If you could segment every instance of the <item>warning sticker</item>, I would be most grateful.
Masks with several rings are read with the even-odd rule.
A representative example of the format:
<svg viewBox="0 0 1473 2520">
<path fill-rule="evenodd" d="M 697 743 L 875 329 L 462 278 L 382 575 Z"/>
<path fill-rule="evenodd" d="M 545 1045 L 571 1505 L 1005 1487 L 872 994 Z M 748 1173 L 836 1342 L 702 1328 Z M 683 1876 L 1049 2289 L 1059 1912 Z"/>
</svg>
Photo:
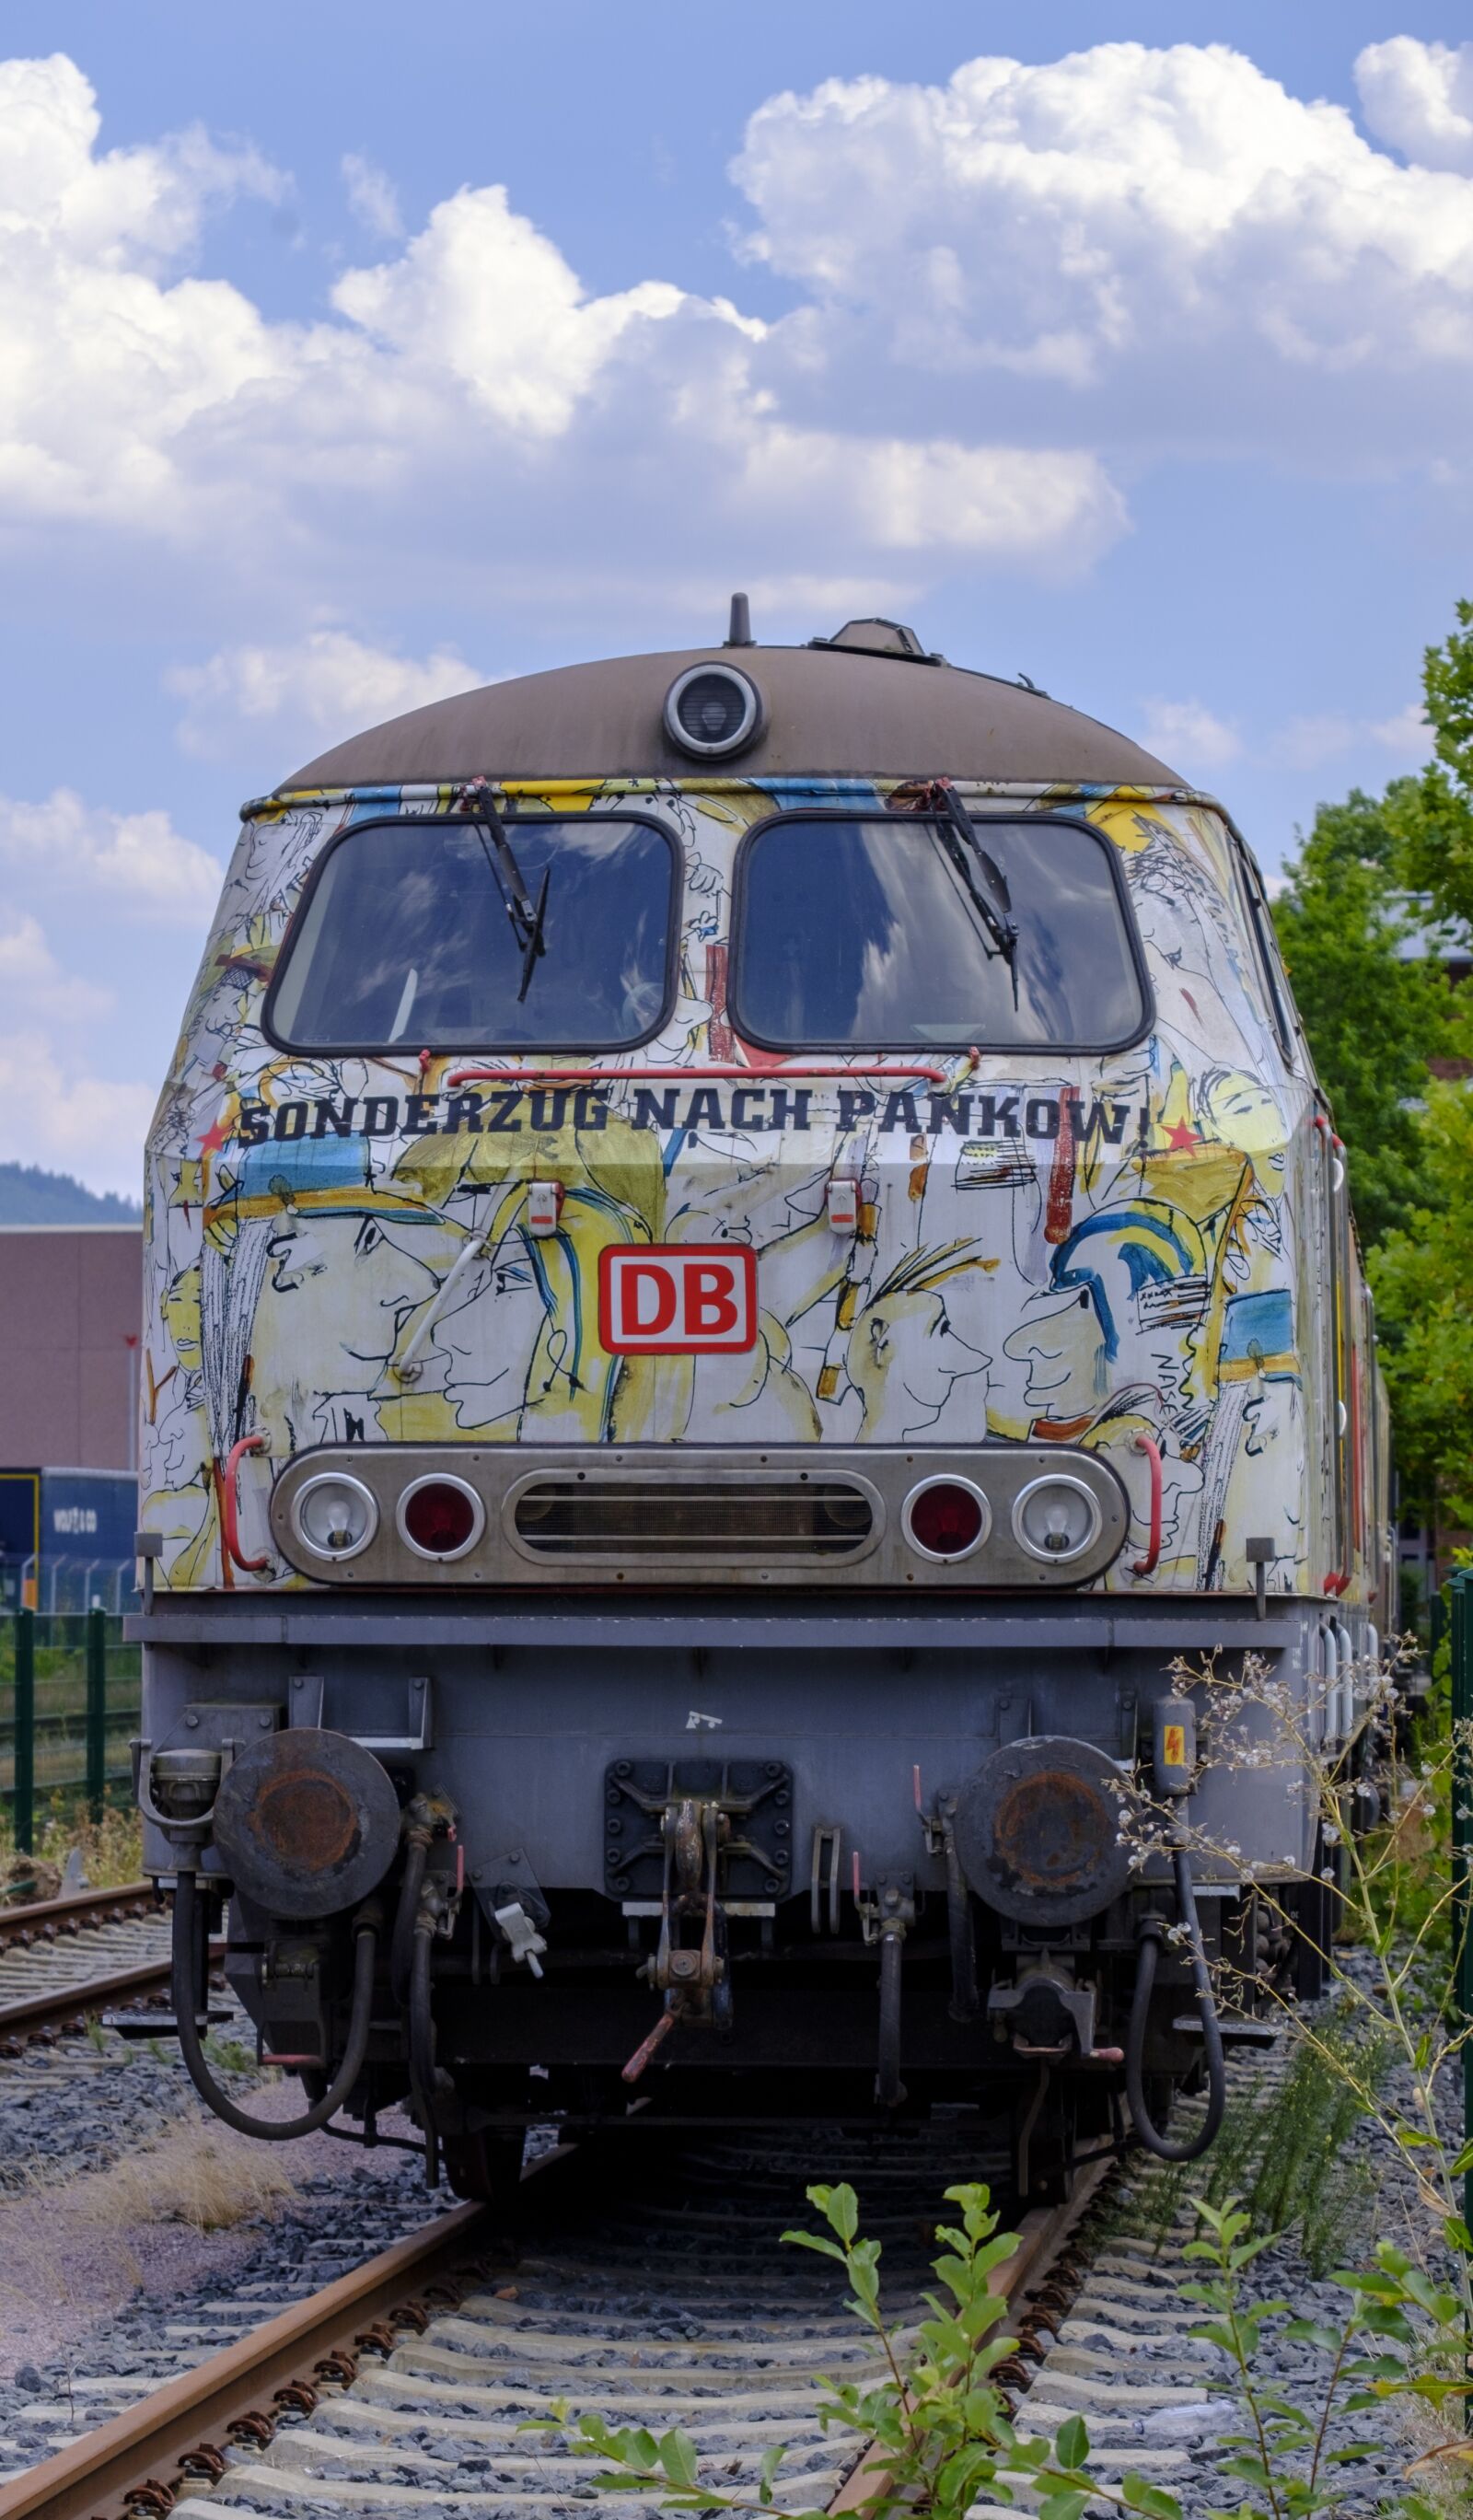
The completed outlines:
<svg viewBox="0 0 1473 2520">
<path fill-rule="evenodd" d="M 1179 1725 L 1168 1725 L 1163 1728 L 1163 1763 L 1170 1767 L 1183 1767 L 1186 1763 L 1185 1727 Z"/>
</svg>

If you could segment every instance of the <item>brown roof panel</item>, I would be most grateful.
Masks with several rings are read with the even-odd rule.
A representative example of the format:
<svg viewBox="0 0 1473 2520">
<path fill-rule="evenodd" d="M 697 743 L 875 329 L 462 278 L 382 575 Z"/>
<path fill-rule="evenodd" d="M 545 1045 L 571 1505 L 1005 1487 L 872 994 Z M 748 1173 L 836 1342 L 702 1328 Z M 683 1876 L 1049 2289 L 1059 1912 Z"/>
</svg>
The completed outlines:
<svg viewBox="0 0 1473 2520">
<path fill-rule="evenodd" d="M 594 661 L 511 679 L 420 707 L 330 748 L 283 782 L 277 791 L 459 781 L 482 775 L 497 779 L 665 776 L 683 780 L 808 774 L 884 778 L 943 775 L 964 779 L 1181 787 L 1178 775 L 1129 738 L 1027 687 L 939 663 L 830 647 L 704 649 Z M 672 745 L 661 718 L 665 696 L 675 678 L 693 664 L 734 663 L 760 687 L 767 720 L 760 739 L 737 756 L 702 764 Z"/>
</svg>

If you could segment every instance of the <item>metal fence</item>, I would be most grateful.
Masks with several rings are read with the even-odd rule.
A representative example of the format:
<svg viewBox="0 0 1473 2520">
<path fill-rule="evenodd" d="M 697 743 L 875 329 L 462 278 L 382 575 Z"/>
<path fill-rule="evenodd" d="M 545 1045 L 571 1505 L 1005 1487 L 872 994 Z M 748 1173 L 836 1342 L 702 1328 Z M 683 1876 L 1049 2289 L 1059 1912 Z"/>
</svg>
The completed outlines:
<svg viewBox="0 0 1473 2520">
<path fill-rule="evenodd" d="M 131 1783 L 127 1742 L 138 1727 L 141 1705 L 140 1650 L 121 1642 L 121 1619 L 99 1606 L 82 1612 L 50 1614 L 23 1608 L 0 1619 L 0 1801 L 9 1807 L 17 1852 L 33 1852 L 37 1802 L 82 1803 L 94 1819 Z"/>
<path fill-rule="evenodd" d="M 0 1561 L 0 1614 L 10 1614 L 22 1604 L 48 1617 L 74 1615 L 99 1607 L 118 1617 L 139 1607 L 136 1559 L 119 1561 L 112 1558 L 52 1557 L 42 1563 L 33 1555 Z"/>
</svg>

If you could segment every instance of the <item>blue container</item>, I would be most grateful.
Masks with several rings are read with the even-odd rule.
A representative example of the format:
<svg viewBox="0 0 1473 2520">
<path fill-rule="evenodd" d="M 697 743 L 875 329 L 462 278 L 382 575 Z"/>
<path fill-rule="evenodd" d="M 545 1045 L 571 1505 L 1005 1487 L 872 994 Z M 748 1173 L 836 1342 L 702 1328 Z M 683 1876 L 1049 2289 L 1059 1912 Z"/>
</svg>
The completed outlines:
<svg viewBox="0 0 1473 2520">
<path fill-rule="evenodd" d="M 134 1606 L 136 1595 L 134 1545 L 137 1515 L 137 1483 L 133 1473 L 79 1468 L 0 1471 L 0 1601 L 4 1607 L 32 1606 L 45 1613 L 81 1612 L 97 1603 L 112 1612 Z"/>
</svg>

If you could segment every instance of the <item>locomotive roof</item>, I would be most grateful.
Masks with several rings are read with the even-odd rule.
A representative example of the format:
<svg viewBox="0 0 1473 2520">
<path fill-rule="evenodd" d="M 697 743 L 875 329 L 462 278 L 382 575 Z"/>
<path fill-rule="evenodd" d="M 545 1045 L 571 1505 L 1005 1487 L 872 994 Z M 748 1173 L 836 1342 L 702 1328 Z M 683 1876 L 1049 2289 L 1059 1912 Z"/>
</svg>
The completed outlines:
<svg viewBox="0 0 1473 2520">
<path fill-rule="evenodd" d="M 525 780 L 661 776 L 694 783 L 703 777 L 768 778 L 798 774 L 885 778 L 941 775 L 984 781 L 1167 787 L 1183 786 L 1177 774 L 1128 737 L 1034 689 L 926 656 L 912 632 L 878 622 L 849 624 L 834 640 L 804 647 L 717 646 L 598 660 L 510 679 L 414 709 L 333 746 L 283 782 L 277 791 L 450 782 L 481 776 Z M 671 742 L 662 718 L 666 695 L 678 675 L 702 664 L 734 664 L 761 690 L 767 721 L 759 737 L 732 760 L 700 763 Z"/>
</svg>

